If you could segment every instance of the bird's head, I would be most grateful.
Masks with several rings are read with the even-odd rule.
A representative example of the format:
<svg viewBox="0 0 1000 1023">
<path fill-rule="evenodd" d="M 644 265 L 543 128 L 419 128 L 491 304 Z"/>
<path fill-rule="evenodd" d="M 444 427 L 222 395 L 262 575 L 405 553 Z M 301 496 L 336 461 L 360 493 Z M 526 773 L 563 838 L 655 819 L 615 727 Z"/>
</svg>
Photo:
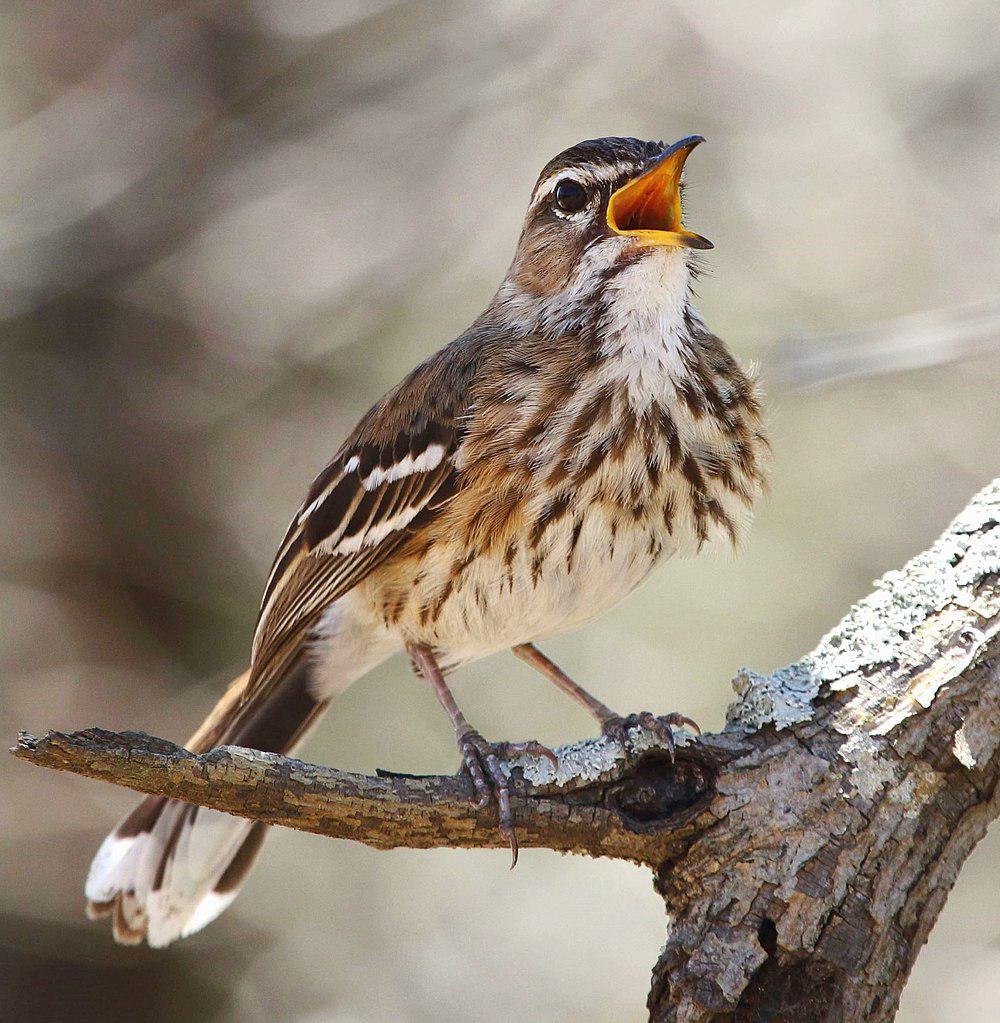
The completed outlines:
<svg viewBox="0 0 1000 1023">
<path fill-rule="evenodd" d="M 681 185 L 683 168 L 688 155 L 704 139 L 692 135 L 671 145 L 628 138 L 605 138 L 581 142 L 553 158 L 542 171 L 533 191 L 513 263 L 499 297 L 522 302 L 537 299 L 548 305 L 571 305 L 591 294 L 620 268 L 644 261 L 657 280 L 675 273 L 687 280 L 691 251 L 713 247 L 707 239 L 686 229 L 682 222 Z"/>
</svg>

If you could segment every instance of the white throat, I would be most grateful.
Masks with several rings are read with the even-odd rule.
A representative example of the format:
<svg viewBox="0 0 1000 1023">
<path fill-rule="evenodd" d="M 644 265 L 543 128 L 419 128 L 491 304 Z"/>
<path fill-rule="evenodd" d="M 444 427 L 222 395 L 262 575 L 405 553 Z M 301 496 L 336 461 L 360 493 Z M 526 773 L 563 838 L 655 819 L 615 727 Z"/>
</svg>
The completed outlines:
<svg viewBox="0 0 1000 1023">
<path fill-rule="evenodd" d="M 691 341 L 687 321 L 690 297 L 690 272 L 685 253 L 678 248 L 655 249 L 634 265 L 616 276 L 608 285 L 608 302 L 603 335 L 602 354 L 607 356 L 604 372 L 609 380 L 626 382 L 630 403 L 639 412 L 655 401 L 673 402 L 676 396 L 676 384 L 691 377 Z"/>
<path fill-rule="evenodd" d="M 690 305 L 691 272 L 685 251 L 674 248 L 657 248 L 645 253 L 640 260 L 612 275 L 605 291 L 605 307 L 597 331 L 604 360 L 600 380 L 609 383 L 626 382 L 630 404 L 640 413 L 654 401 L 675 402 L 677 385 L 691 378 L 692 357 L 689 319 L 701 320 Z M 565 331 L 577 329 L 595 314 L 594 299 L 609 271 L 626 252 L 631 243 L 625 238 L 613 237 L 589 247 L 567 288 L 543 297 L 525 294 L 510 277 L 503 282 L 494 301 L 503 308 L 506 322 L 527 333 L 537 329 L 557 337 Z"/>
</svg>

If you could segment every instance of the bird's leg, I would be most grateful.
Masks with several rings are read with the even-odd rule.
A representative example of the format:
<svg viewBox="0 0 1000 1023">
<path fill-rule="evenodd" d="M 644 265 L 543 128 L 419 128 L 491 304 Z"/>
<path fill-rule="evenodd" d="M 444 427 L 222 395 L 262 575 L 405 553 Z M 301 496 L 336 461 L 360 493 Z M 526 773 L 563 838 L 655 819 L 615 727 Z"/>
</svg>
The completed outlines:
<svg viewBox="0 0 1000 1023">
<path fill-rule="evenodd" d="M 532 644 L 528 643 L 513 647 L 514 654 L 536 669 L 582 706 L 603 725 L 607 721 L 619 717 L 611 709 L 576 683 L 552 661 Z"/>
<path fill-rule="evenodd" d="M 489 743 L 471 726 L 458 706 L 432 651 L 426 646 L 407 643 L 407 651 L 417 672 L 431 683 L 440 702 L 452 721 L 464 769 L 470 774 L 477 797 L 477 807 L 483 808 L 495 797 L 498 806 L 499 829 L 509 843 L 512 854 L 511 868 L 517 863 L 518 847 L 510 801 L 509 778 L 502 762 L 520 754 L 529 754 L 547 758 L 556 768 L 559 761 L 552 750 L 536 741 Z"/>
<path fill-rule="evenodd" d="M 598 720 L 603 734 L 625 745 L 625 739 L 629 729 L 639 726 L 653 732 L 667 747 L 673 757 L 675 746 L 672 727 L 686 726 L 700 734 L 700 728 L 693 720 L 679 713 L 657 716 L 647 711 L 625 717 L 616 713 L 577 684 L 552 661 L 531 643 L 514 646 L 513 653 L 536 669 L 582 706 Z"/>
</svg>

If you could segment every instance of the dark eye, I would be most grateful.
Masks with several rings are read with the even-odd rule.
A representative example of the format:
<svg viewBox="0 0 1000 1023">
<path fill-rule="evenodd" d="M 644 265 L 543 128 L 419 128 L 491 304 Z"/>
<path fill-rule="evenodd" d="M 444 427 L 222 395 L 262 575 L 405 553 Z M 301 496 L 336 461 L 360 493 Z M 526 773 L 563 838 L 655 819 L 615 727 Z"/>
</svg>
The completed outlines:
<svg viewBox="0 0 1000 1023">
<path fill-rule="evenodd" d="M 584 187 L 575 180 L 566 178 L 556 184 L 553 194 L 553 202 L 556 208 L 564 213 L 575 213 L 583 209 L 587 202 L 588 198 L 587 192 Z"/>
</svg>

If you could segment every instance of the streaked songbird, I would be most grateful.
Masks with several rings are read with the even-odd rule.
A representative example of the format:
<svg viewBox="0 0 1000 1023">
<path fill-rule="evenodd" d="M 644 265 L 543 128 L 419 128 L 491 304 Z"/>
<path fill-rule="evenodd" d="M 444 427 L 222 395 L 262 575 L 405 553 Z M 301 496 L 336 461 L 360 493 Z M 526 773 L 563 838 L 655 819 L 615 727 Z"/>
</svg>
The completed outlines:
<svg viewBox="0 0 1000 1023">
<path fill-rule="evenodd" d="M 767 446 L 755 384 L 691 304 L 699 251 L 712 245 L 682 224 L 681 180 L 684 163 L 701 138 L 693 135 L 670 146 L 628 138 L 603 138 L 577 144 L 549 161 L 535 184 L 512 265 L 486 309 L 463 334 L 425 361 L 371 408 L 313 483 L 279 547 L 265 590 L 247 672 L 237 678 L 186 746 L 198 753 L 226 743 L 281 753 L 293 751 L 338 693 L 392 654 L 405 651 L 418 674 L 431 684 L 453 723 L 463 764 L 480 807 L 495 799 L 500 827 L 517 855 L 505 759 L 525 752 L 553 758 L 538 742 L 489 742 L 464 718 L 445 680 L 452 669 L 509 647 L 594 715 L 605 733 L 621 739 L 628 727 L 645 726 L 671 742 L 671 726 L 688 722 L 681 714 L 619 716 L 573 681 L 535 647 L 536 640 L 585 624 L 626 597 L 666 556 L 696 553 L 708 544 L 738 545 L 764 481 Z M 265 837 L 265 825 L 165 798 L 147 798 L 109 835 L 96 854 L 85 887 L 91 917 L 110 916 L 117 941 L 162 946 L 199 930 L 231 904 Z"/>
</svg>

